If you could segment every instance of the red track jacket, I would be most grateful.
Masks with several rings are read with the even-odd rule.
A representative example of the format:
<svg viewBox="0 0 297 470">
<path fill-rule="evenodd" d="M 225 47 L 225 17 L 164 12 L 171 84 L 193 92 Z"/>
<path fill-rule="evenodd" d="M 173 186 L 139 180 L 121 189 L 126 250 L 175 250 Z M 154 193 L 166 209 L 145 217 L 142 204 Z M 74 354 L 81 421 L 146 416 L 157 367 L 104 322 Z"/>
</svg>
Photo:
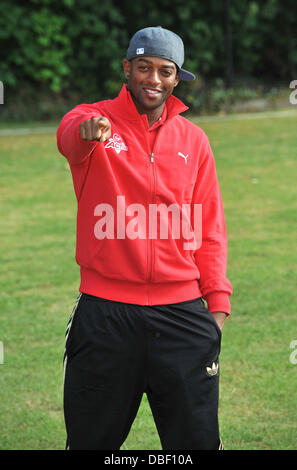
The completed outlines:
<svg viewBox="0 0 297 470">
<path fill-rule="evenodd" d="M 67 158 L 71 169 L 76 197 L 78 202 L 76 259 L 81 271 L 80 292 L 112 300 L 144 305 L 167 304 L 185 301 L 201 296 L 205 299 L 211 312 L 223 311 L 230 315 L 230 297 L 233 288 L 226 276 L 227 254 L 227 237 L 222 200 L 216 173 L 215 163 L 208 139 L 204 131 L 180 115 L 187 107 L 173 95 L 168 98 L 162 117 L 149 129 L 147 116 L 138 113 L 127 88 L 124 84 L 118 98 L 90 104 L 81 104 L 65 115 L 57 131 L 57 143 L 59 151 Z M 79 135 L 79 123 L 95 116 L 105 116 L 110 120 L 112 133 L 110 139 L 104 143 L 83 141 Z M 188 231 L 182 227 L 182 221 L 188 224 Z M 177 207 L 183 208 L 180 213 L 174 212 Z"/>
</svg>

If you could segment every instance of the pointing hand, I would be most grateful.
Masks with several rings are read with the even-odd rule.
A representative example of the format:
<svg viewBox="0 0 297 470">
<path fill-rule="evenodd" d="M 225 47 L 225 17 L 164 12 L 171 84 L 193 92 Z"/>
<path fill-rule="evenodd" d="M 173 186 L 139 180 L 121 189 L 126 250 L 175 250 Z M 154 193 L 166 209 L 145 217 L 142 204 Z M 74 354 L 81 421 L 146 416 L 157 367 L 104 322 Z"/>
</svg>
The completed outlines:
<svg viewBox="0 0 297 470">
<path fill-rule="evenodd" d="M 109 121 L 106 117 L 93 117 L 87 120 L 80 123 L 79 127 L 79 131 L 80 137 L 84 140 L 88 141 L 92 141 L 97 140 L 95 141 L 103 142 L 110 138 L 111 134 L 111 125 Z"/>
</svg>

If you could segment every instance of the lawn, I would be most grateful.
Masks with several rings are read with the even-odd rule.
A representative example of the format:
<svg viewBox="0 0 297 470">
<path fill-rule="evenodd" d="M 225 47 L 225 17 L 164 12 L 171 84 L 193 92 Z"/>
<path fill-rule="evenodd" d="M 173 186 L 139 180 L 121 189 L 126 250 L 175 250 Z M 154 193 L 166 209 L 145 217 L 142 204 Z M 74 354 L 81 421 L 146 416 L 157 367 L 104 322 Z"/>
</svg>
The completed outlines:
<svg viewBox="0 0 297 470">
<path fill-rule="evenodd" d="M 220 424 L 222 440 L 227 449 L 296 449 L 297 419 L 296 387 L 297 365 L 290 362 L 291 342 L 297 339 L 296 316 L 297 295 L 296 282 L 297 252 L 296 248 L 297 218 L 297 155 L 296 114 L 290 117 L 237 120 L 196 121 L 208 134 L 215 156 L 224 204 L 229 239 L 228 276 L 233 285 L 232 312 L 224 327 L 222 339 L 220 397 Z M 0 406 L 1 426 L 0 449 L 63 449 L 66 442 L 62 406 L 64 333 L 77 293 L 80 272 L 74 260 L 75 250 L 76 205 L 71 176 L 66 160 L 57 153 L 55 134 L 0 136 L 0 169 L 1 217 L 0 234 L 1 252 L 0 275 L 0 339 L 4 347 L 4 363 L 0 365 Z M 160 443 L 145 395 L 140 409 L 123 449 L 160 449 Z"/>
</svg>

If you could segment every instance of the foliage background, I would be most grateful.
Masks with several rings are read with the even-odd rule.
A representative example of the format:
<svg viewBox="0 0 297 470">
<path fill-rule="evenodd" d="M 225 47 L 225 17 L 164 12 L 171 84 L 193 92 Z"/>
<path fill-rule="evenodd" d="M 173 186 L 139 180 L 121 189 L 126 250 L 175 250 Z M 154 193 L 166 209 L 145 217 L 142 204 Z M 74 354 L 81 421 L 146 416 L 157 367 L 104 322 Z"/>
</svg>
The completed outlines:
<svg viewBox="0 0 297 470">
<path fill-rule="evenodd" d="M 122 63 L 130 38 L 137 29 L 152 25 L 159 25 L 171 29 L 183 37 L 187 57 L 184 66 L 198 75 L 198 79 L 190 85 L 180 83 L 176 94 L 188 104 L 194 112 L 203 113 L 228 110 L 235 101 L 267 96 L 272 99 L 283 85 L 287 90 L 290 81 L 297 77 L 297 56 L 297 5 L 295 0 L 212 0 L 207 2 L 199 0 L 153 0 L 142 2 L 131 0 L 106 0 L 102 1 L 86 0 L 1 0 L 0 31 L 0 79 L 4 84 L 6 105 L 2 107 L 0 119 L 17 121 L 58 119 L 72 106 L 82 102 L 91 102 L 117 95 L 123 80 Z M 227 15 L 229 11 L 231 40 L 227 42 Z"/>
</svg>

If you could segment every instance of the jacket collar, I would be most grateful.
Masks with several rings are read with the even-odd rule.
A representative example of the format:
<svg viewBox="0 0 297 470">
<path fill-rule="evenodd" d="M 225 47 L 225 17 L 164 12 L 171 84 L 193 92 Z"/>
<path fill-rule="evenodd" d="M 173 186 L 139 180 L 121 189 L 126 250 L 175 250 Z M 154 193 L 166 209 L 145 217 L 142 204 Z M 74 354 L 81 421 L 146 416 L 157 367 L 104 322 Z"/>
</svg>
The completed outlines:
<svg viewBox="0 0 297 470">
<path fill-rule="evenodd" d="M 126 84 L 123 84 L 122 88 L 118 96 L 114 99 L 108 102 L 108 106 L 109 110 L 119 113 L 124 116 L 128 120 L 138 120 L 142 117 L 138 112 Z M 166 100 L 167 114 L 167 120 L 189 109 L 184 103 L 174 96 L 172 95 Z"/>
</svg>

